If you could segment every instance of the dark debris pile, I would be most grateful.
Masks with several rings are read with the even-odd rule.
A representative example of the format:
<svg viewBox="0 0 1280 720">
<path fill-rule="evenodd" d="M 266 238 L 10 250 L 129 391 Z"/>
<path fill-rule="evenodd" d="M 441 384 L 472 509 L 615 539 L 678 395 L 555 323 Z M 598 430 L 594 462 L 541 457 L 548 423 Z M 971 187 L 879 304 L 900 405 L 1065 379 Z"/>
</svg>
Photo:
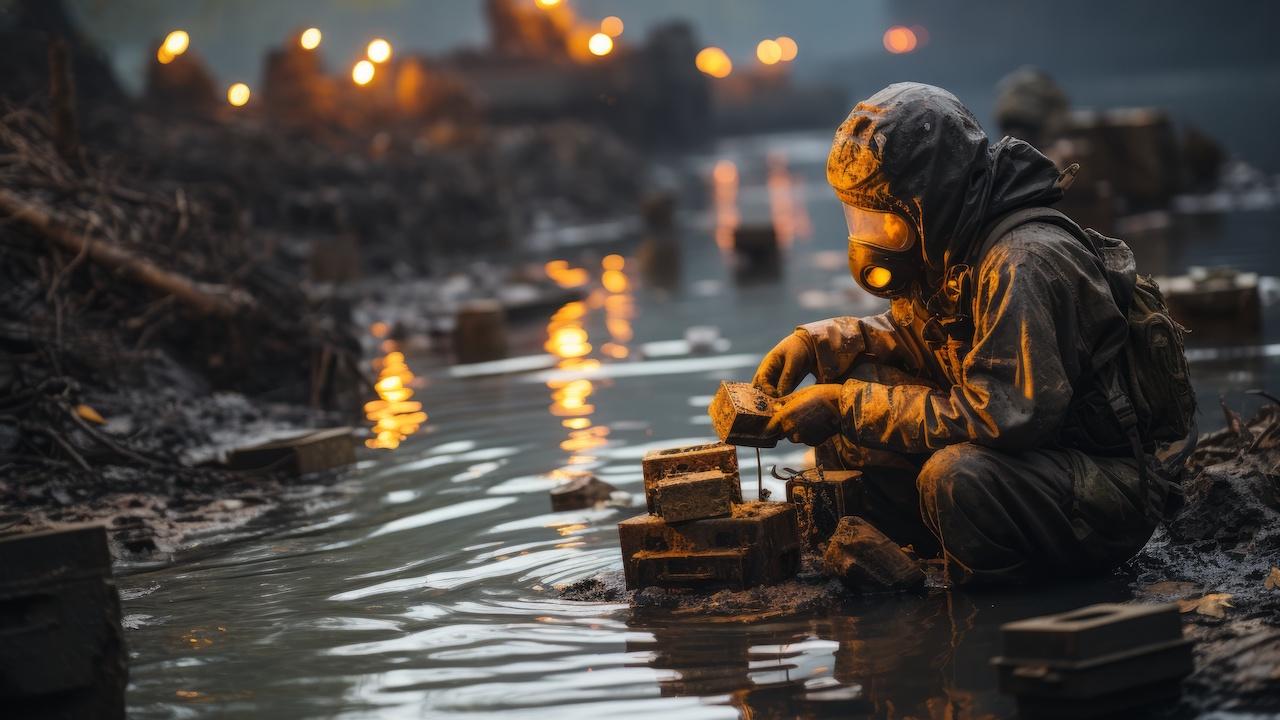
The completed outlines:
<svg viewBox="0 0 1280 720">
<path fill-rule="evenodd" d="M 22 527 L 119 515 L 123 495 L 146 492 L 166 496 L 177 506 L 211 502 L 239 480 L 227 472 L 189 467 L 183 453 L 211 441 L 217 428 L 250 433 L 268 426 L 349 417 L 369 395 L 360 368 L 359 342 L 341 312 L 304 294 L 300 274 L 277 262 L 236 211 L 235 196 L 162 178 L 131 176 L 118 156 L 65 142 L 44 113 L 9 106 L 0 117 L 0 470 L 0 505 L 11 510 L 0 523 Z M 283 403 L 292 410 L 267 412 L 267 402 Z"/>
</svg>

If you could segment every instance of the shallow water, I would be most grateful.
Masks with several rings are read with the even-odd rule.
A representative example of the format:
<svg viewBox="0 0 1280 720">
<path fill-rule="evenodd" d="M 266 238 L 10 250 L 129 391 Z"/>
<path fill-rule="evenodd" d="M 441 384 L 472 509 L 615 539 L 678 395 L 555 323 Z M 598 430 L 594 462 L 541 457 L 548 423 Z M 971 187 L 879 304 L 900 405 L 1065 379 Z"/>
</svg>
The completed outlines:
<svg viewBox="0 0 1280 720">
<path fill-rule="evenodd" d="M 407 357 L 428 422 L 393 451 L 372 451 L 339 482 L 345 501 L 313 509 L 288 527 L 192 556 L 179 566 L 134 570 L 121 578 L 131 663 L 130 717 L 418 717 L 502 715 L 512 717 L 736 717 L 741 716 L 1008 717 L 1014 705 L 998 694 L 988 659 L 996 653 L 997 627 L 1010 620 L 1129 596 L 1121 579 L 1004 593 L 949 593 L 855 601 L 833 614 L 747 624 L 680 619 L 612 604 L 559 600 L 555 587 L 621 566 L 614 524 L 639 511 L 633 507 L 552 513 L 547 496 L 556 468 L 587 468 L 624 491 L 639 494 L 641 457 L 648 449 L 702 441 L 712 434 L 703 408 L 720 379 L 747 379 L 761 353 L 798 323 L 827 316 L 873 312 L 875 303 L 847 297 L 840 213 L 822 184 L 823 136 L 790 136 L 728 144 L 695 166 L 707 183 L 709 212 L 688 215 L 679 249 L 635 248 L 604 290 L 599 260 L 581 261 L 597 288 L 583 304 L 562 308 L 519 352 L 537 357 L 511 372 L 452 373 L 425 357 Z M 1198 239 L 1145 237 L 1139 251 L 1160 272 L 1225 261 L 1280 275 L 1280 257 L 1266 248 L 1275 213 L 1259 212 L 1178 224 Z M 784 271 L 776 282 L 736 284 L 714 239 L 734 222 L 774 221 L 791 230 Z M 1269 321 L 1252 360 L 1214 360 L 1222 353 L 1207 347 L 1195 369 L 1204 404 L 1276 378 L 1274 322 Z M 707 353 L 688 353 L 684 331 L 699 324 L 716 326 L 722 339 Z M 798 465 L 804 454 L 786 446 L 765 452 L 764 465 Z M 745 495 L 754 497 L 753 459 L 743 453 Z M 653 280 L 678 277 L 672 288 Z M 1210 410 L 1201 427 L 1218 422 Z"/>
</svg>

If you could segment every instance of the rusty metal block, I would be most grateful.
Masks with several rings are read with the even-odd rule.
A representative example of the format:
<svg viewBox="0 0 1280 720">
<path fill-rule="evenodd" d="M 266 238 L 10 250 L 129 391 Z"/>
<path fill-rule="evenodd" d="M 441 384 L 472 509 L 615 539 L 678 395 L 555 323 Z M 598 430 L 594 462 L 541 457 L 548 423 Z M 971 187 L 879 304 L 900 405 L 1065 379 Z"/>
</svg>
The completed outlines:
<svg viewBox="0 0 1280 720">
<path fill-rule="evenodd" d="M 1038 617 L 1006 624 L 1001 628 L 1003 653 L 991 661 L 998 669 L 1000 690 L 1018 697 L 1020 707 L 1044 717 L 1098 717 L 1179 695 L 1179 681 L 1194 670 L 1191 649 L 1192 641 L 1183 637 L 1178 605 L 1099 604 L 1060 614 Z"/>
<path fill-rule="evenodd" d="M 719 470 L 671 476 L 660 480 L 655 485 L 655 510 L 665 521 L 672 522 L 727 516 L 731 513 L 733 503 L 741 500 L 741 490 L 737 475 L 728 475 Z"/>
<path fill-rule="evenodd" d="M 656 486 L 658 481 L 670 476 L 717 470 L 734 477 L 735 485 L 738 481 L 738 463 L 736 450 L 734 446 L 722 443 L 711 443 L 700 445 L 674 448 L 652 451 L 646 454 L 642 461 L 642 467 L 648 512 L 657 514 L 655 500 Z M 739 488 L 733 498 L 734 502 L 741 502 L 741 492 Z"/>
<path fill-rule="evenodd" d="M 776 446 L 778 438 L 770 438 L 765 431 L 773 415 L 773 399 L 749 383 L 723 382 L 708 409 L 714 428 L 722 441 L 733 445 L 766 448 Z"/>
<path fill-rule="evenodd" d="M 635 590 L 647 586 L 743 589 L 762 584 L 778 582 L 794 575 L 800 563 L 794 506 L 787 503 L 750 502 L 734 505 L 729 517 L 670 523 L 655 515 L 641 515 L 624 521 L 618 525 L 627 587 Z"/>
<path fill-rule="evenodd" d="M 819 549 L 831 538 L 842 517 L 859 513 L 863 506 L 862 475 L 861 471 L 834 471 L 812 468 L 786 481 L 786 499 L 797 506 L 801 540 L 811 549 Z"/>
<path fill-rule="evenodd" d="M 858 592 L 884 592 L 912 589 L 923 586 L 925 576 L 919 565 L 908 557 L 898 545 L 860 517 L 849 516 L 841 519 L 823 555 L 824 568 L 827 573 L 839 579 L 849 588 Z"/>
</svg>

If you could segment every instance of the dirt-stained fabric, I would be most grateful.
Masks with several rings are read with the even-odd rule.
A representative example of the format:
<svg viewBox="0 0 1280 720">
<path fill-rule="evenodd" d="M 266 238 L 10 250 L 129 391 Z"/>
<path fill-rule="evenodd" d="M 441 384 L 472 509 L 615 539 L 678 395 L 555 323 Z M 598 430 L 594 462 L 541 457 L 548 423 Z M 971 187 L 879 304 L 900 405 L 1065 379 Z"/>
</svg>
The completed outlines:
<svg viewBox="0 0 1280 720">
<path fill-rule="evenodd" d="M 895 299 L 889 312 L 869 318 L 838 317 L 801 326 L 798 331 L 814 344 L 817 381 L 843 384 L 841 395 L 842 432 L 819 455 L 846 467 L 865 466 L 869 451 L 899 456 L 918 469 L 911 499 L 881 499 L 880 505 L 919 519 L 970 578 L 1012 579 L 1035 573 L 1074 572 L 1110 567 L 1136 552 L 1152 532 L 1136 490 L 1137 462 L 1131 457 L 1093 457 L 1062 442 L 1059 432 L 1072 416 L 1072 399 L 1091 387 L 1092 358 L 1101 345 L 1127 333 L 1127 320 L 1114 300 L 1108 278 L 1132 281 L 1133 257 L 1121 244 L 1100 258 L 1069 232 L 1045 222 L 1026 223 L 979 247 L 984 230 L 1000 216 L 1021 207 L 1049 205 L 1060 197 L 1057 171 L 1049 160 L 1025 143 L 1007 139 L 990 148 L 972 115 L 949 93 L 923 84 L 893 85 L 857 106 L 836 134 L 827 174 L 841 201 L 910 209 L 924 239 L 921 260 L 931 268 L 930 282 L 908 297 Z M 901 504 L 919 503 L 914 515 Z"/>
</svg>

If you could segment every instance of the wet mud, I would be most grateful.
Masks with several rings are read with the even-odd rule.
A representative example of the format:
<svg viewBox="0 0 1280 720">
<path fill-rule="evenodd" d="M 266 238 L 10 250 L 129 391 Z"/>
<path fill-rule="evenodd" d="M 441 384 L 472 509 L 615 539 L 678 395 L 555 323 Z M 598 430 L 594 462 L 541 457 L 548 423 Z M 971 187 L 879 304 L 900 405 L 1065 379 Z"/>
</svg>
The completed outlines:
<svg viewBox="0 0 1280 720">
<path fill-rule="evenodd" d="M 1280 570 L 1280 500 L 1280 405 L 1266 405 L 1254 419 L 1246 421 L 1226 408 L 1227 428 L 1204 436 L 1190 462 L 1186 482 L 1187 504 L 1177 517 L 1159 531 L 1128 567 L 1135 573 L 1134 587 L 1137 600 L 1179 602 L 1187 635 L 1195 640 L 1196 671 L 1187 682 L 1184 702 L 1202 711 L 1280 712 Z"/>
</svg>

